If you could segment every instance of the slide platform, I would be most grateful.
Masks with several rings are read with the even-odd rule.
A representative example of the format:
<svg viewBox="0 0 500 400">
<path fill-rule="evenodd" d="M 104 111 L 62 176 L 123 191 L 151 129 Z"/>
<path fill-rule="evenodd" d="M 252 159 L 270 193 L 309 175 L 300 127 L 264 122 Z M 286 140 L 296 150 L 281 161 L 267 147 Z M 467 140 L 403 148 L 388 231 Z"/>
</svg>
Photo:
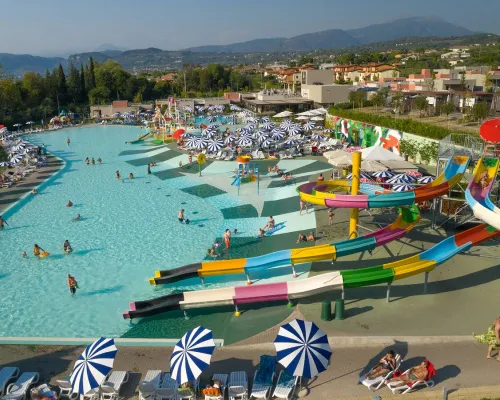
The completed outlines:
<svg viewBox="0 0 500 400">
<path fill-rule="evenodd" d="M 350 189 L 350 185 L 348 181 L 328 181 L 307 183 L 298 187 L 298 191 L 302 200 L 314 204 L 335 208 L 375 208 L 401 206 L 410 206 L 413 204 L 436 198 L 445 194 L 456 184 L 461 180 L 465 172 L 470 161 L 470 157 L 464 156 L 454 156 L 448 160 L 447 164 L 443 172 L 434 181 L 410 191 L 404 192 L 392 192 L 381 189 L 379 193 L 371 194 L 352 195 L 348 194 L 332 193 L 334 191 L 348 192 Z M 359 191 L 363 192 L 363 183 Z M 373 191 L 373 185 L 370 185 L 370 191 Z"/>
<path fill-rule="evenodd" d="M 151 130 L 150 132 L 148 132 L 136 139 L 131 141 L 125 142 L 128 144 L 136 144 L 141 142 L 148 138 L 155 136 Z"/>
</svg>

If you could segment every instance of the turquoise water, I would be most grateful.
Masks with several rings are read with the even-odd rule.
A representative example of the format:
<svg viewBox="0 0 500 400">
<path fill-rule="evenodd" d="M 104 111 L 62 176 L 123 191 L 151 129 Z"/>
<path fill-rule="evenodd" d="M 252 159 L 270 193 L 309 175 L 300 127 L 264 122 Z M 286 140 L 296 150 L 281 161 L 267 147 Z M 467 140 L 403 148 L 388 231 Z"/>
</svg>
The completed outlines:
<svg viewBox="0 0 500 400">
<path fill-rule="evenodd" d="M 119 159 L 118 154 L 125 150 L 144 150 L 142 146 L 124 144 L 128 140 L 134 139 L 141 131 L 135 127 L 100 126 L 66 130 L 29 136 L 29 140 L 36 144 L 44 143 L 49 151 L 62 158 L 66 163 L 64 169 L 40 189 L 40 194 L 28 197 L 13 208 L 4 213 L 10 227 L 0 232 L 0 247 L 2 251 L 0 270 L 1 313 L 0 336 L 88 337 L 122 335 L 128 328 L 128 323 L 122 319 L 121 313 L 128 308 L 129 301 L 149 298 L 163 294 L 164 290 L 155 291 L 147 282 L 156 269 L 166 269 L 200 261 L 216 236 L 220 236 L 225 226 L 222 215 L 218 208 L 223 206 L 185 193 L 154 177 L 146 175 L 146 167 L 134 167 Z M 38 260 L 31 255 L 34 242 L 51 253 L 50 257 Z M 68 292 L 67 273 L 75 276 L 80 288 L 74 297 Z M 185 207 L 187 215 L 193 222 L 189 225 L 179 224 L 176 211 Z M 94 166 L 84 164 L 85 157 L 103 158 L 103 164 Z M 75 252 L 64 256 L 62 244 L 68 238 Z M 76 213 L 81 213 L 82 221 L 71 222 Z M 120 170 L 123 181 L 115 179 L 115 170 Z M 72 209 L 65 206 L 69 199 L 76 205 Z M 22 259 L 22 251 L 28 252 L 29 259 Z M 134 181 L 127 178 L 131 171 L 135 177 Z M 66 137 L 71 138 L 71 145 L 66 145 Z"/>
</svg>

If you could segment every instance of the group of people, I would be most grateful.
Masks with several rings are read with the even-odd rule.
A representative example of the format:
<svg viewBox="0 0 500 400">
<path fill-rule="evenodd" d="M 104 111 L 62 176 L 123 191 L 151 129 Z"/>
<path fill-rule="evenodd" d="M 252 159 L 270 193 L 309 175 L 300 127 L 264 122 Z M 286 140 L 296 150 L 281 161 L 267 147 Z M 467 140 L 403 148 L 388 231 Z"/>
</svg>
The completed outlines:
<svg viewBox="0 0 500 400">
<path fill-rule="evenodd" d="M 259 235 L 260 237 L 264 237 L 267 232 L 271 232 L 275 229 L 276 225 L 275 220 L 272 215 L 268 217 L 270 218 L 269 219 L 266 224 L 263 228 L 259 228 Z"/>
<path fill-rule="evenodd" d="M 85 160 L 85 163 L 88 165 L 90 165 L 90 163 L 93 165 L 95 165 L 95 160 L 92 156 L 91 161 L 88 156 Z M 97 160 L 98 163 L 101 164 L 102 164 L 102 159 L 99 157 Z"/>
<path fill-rule="evenodd" d="M 218 252 L 220 251 L 218 250 L 222 248 L 222 243 L 220 243 L 218 239 L 216 239 L 212 246 L 212 247 L 207 249 L 207 255 L 213 258 L 216 258 L 222 256 L 222 254 Z M 222 240 L 225 246 L 224 250 L 228 250 L 231 246 L 231 240 L 232 234 L 230 229 L 226 229 L 224 233 L 223 232 Z M 235 229 L 234 228 L 233 233 L 233 234 L 237 234 L 239 230 Z"/>
<path fill-rule="evenodd" d="M 115 173 L 116 178 L 117 180 L 121 180 L 122 179 L 119 171 L 118 169 Z M 134 176 L 132 172 L 130 172 L 128 176 L 129 179 L 132 180 L 134 179 Z M 122 180 L 123 182 L 125 181 L 123 180 Z M 148 167 L 149 169 L 149 166 Z"/>
</svg>

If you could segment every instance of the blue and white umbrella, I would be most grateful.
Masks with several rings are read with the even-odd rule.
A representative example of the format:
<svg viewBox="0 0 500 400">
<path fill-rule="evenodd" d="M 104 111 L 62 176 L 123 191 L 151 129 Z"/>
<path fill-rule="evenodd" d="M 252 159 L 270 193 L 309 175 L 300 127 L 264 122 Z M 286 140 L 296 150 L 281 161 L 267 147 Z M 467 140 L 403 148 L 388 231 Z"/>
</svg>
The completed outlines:
<svg viewBox="0 0 500 400">
<path fill-rule="evenodd" d="M 311 378 L 318 375 L 321 372 L 327 369 L 332 352 L 328 343 L 328 336 L 312 322 L 295 319 L 293 321 L 280 327 L 278 334 L 274 342 L 279 363 L 283 365 L 293 376 L 297 376 Z"/>
<path fill-rule="evenodd" d="M 191 137 L 186 140 L 186 146 L 189 148 L 195 148 L 196 144 L 198 140 L 198 137 Z"/>
<path fill-rule="evenodd" d="M 23 156 L 19 154 L 15 154 L 15 156 L 14 154 L 10 160 L 11 163 L 16 164 L 22 161 L 23 157 Z"/>
<path fill-rule="evenodd" d="M 232 135 L 228 135 L 224 141 L 225 144 L 228 144 L 234 142 L 236 139 L 236 137 Z"/>
<path fill-rule="evenodd" d="M 360 174 L 360 179 L 365 179 L 372 180 L 371 176 L 369 174 L 362 172 Z M 351 173 L 346 176 L 347 181 L 352 179 L 352 173 Z"/>
<path fill-rule="evenodd" d="M 397 182 L 392 182 L 394 179 L 394 181 L 398 180 L 402 181 L 406 183 L 412 183 L 416 181 L 416 178 L 412 176 L 405 174 L 398 174 L 394 176 L 389 180 L 386 182 L 391 183 L 395 183 Z"/>
<path fill-rule="evenodd" d="M 198 137 L 194 145 L 194 148 L 199 150 L 204 148 L 208 145 L 208 141 L 206 138 L 202 137 Z"/>
<path fill-rule="evenodd" d="M 253 143 L 251 138 L 247 136 L 241 136 L 238 140 L 237 144 L 241 146 L 248 146 L 252 144 Z"/>
<path fill-rule="evenodd" d="M 216 140 L 211 140 L 208 142 L 207 149 L 212 152 L 216 152 L 220 150 L 223 146 L 224 144 L 222 140 L 220 139 L 214 139 Z"/>
<path fill-rule="evenodd" d="M 274 143 L 274 142 L 271 138 L 267 137 L 263 137 L 264 139 L 259 143 L 260 145 L 261 146 L 266 148 L 270 146 L 270 145 Z"/>
<path fill-rule="evenodd" d="M 272 137 L 273 139 L 277 140 L 281 140 L 284 136 L 284 131 L 279 128 L 275 128 L 271 131 Z"/>
<path fill-rule="evenodd" d="M 275 124 L 271 122 L 265 122 L 261 124 L 260 127 L 267 130 L 273 130 L 271 129 L 275 128 Z"/>
<path fill-rule="evenodd" d="M 262 123 L 266 123 L 270 121 L 270 118 L 267 116 L 260 119 L 261 124 Z"/>
<path fill-rule="evenodd" d="M 216 122 L 217 118 L 212 116 L 208 116 L 210 117 L 207 117 L 207 119 L 209 123 L 213 123 Z"/>
<path fill-rule="evenodd" d="M 170 361 L 170 365 L 171 377 L 181 384 L 196 380 L 205 368 L 210 365 L 211 357 L 215 348 L 215 343 L 213 337 L 212 331 L 201 326 L 187 332 L 175 346 Z"/>
<path fill-rule="evenodd" d="M 0 162 L 0 167 L 8 167 L 12 166 L 12 163 L 8 162 Z"/>
<path fill-rule="evenodd" d="M 434 181 L 435 179 L 434 177 L 430 176 L 424 176 L 419 178 L 418 179 L 418 183 L 423 184 L 427 184 Z"/>
<path fill-rule="evenodd" d="M 219 127 L 219 125 L 215 124 L 212 124 L 208 125 L 206 129 L 213 130 L 217 130 Z"/>
<path fill-rule="evenodd" d="M 324 129 L 323 132 L 326 133 L 333 133 L 336 131 L 333 129 Z"/>
<path fill-rule="evenodd" d="M 402 192 L 409 191 L 414 189 L 414 186 L 406 184 L 402 184 L 400 185 L 396 185 L 392 187 L 392 190 L 395 192 Z"/>
<path fill-rule="evenodd" d="M 17 144 L 12 147 L 11 146 L 11 151 L 18 151 L 24 149 L 26 147 L 26 143 L 25 142 L 21 142 Z"/>
<path fill-rule="evenodd" d="M 302 129 L 301 128 L 301 127 L 295 124 L 293 124 L 286 129 L 289 135 L 295 135 L 300 133 Z"/>
<path fill-rule="evenodd" d="M 327 138 L 323 135 L 319 134 L 313 134 L 312 136 L 311 134 L 311 139 L 316 140 L 317 140 L 321 141 L 326 139 Z"/>
<path fill-rule="evenodd" d="M 391 178 L 395 175 L 393 172 L 389 171 L 380 171 L 373 173 L 372 176 L 378 178 Z"/>
<path fill-rule="evenodd" d="M 396 185 L 408 184 L 412 182 L 410 182 L 401 178 L 402 177 L 393 177 L 387 181 L 385 182 L 391 184 Z"/>
<path fill-rule="evenodd" d="M 100 338 L 86 348 L 76 362 L 70 377 L 73 392 L 85 395 L 93 389 L 99 387 L 113 367 L 113 365 L 117 350 L 113 339 L 104 338 Z"/>
<path fill-rule="evenodd" d="M 291 145 L 289 146 L 296 145 L 300 142 L 295 138 L 291 137 L 291 138 L 286 139 L 284 143 L 286 145 Z"/>
<path fill-rule="evenodd" d="M 294 124 L 290 119 L 287 119 L 283 121 L 280 125 L 281 128 L 286 130 L 287 129 L 291 126 L 295 125 Z"/>
<path fill-rule="evenodd" d="M 257 138 L 257 141 L 259 144 L 265 141 L 266 140 L 270 139 L 269 134 L 265 134 L 260 136 Z"/>
<path fill-rule="evenodd" d="M 206 130 L 202 131 L 202 136 L 210 138 L 214 136 L 217 133 L 213 130 L 209 129 L 204 129 Z"/>
<path fill-rule="evenodd" d="M 308 122 L 304 124 L 302 128 L 306 131 L 308 131 L 314 129 L 316 125 L 315 124 L 314 122 Z"/>
</svg>

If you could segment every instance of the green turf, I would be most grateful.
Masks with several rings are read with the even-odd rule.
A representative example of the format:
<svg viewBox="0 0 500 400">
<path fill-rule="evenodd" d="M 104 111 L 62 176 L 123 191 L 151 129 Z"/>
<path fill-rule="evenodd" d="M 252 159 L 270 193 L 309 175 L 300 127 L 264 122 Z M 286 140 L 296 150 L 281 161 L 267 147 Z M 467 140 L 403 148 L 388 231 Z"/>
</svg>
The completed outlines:
<svg viewBox="0 0 500 400">
<path fill-rule="evenodd" d="M 281 187 L 303 183 L 309 181 L 309 176 L 302 176 L 304 177 L 293 178 L 295 179 L 291 182 L 286 184 L 280 180 L 273 180 L 268 186 L 268 188 L 274 188 Z"/>
<path fill-rule="evenodd" d="M 186 188 L 180 189 L 184 192 L 201 198 L 206 198 L 226 193 L 226 192 L 222 190 L 212 186 L 208 184 L 203 184 L 199 185 Z"/>
<path fill-rule="evenodd" d="M 325 162 L 320 161 L 316 161 L 314 162 L 309 164 L 295 169 L 285 171 L 288 173 L 293 173 L 291 174 L 296 175 L 305 173 L 309 173 L 311 174 L 315 173 L 320 170 L 327 169 L 333 169 L 333 166 Z"/>
<path fill-rule="evenodd" d="M 227 208 L 221 209 L 224 219 L 229 220 L 227 219 L 246 218 L 256 218 L 259 216 L 256 209 L 253 205 L 248 204 L 244 205 Z"/>
<path fill-rule="evenodd" d="M 127 161 L 130 164 L 136 166 L 146 165 L 151 162 L 154 161 L 158 163 L 163 162 L 176 157 L 182 154 L 182 153 L 173 150 L 169 150 L 160 154 L 144 158 Z"/>
<path fill-rule="evenodd" d="M 134 150 L 127 150 L 120 153 L 119 156 L 131 155 L 145 153 L 153 150 L 151 148 L 145 149 L 137 149 L 137 148 Z M 166 147 L 166 145 L 159 145 L 161 146 L 156 146 L 155 149 Z"/>
</svg>

